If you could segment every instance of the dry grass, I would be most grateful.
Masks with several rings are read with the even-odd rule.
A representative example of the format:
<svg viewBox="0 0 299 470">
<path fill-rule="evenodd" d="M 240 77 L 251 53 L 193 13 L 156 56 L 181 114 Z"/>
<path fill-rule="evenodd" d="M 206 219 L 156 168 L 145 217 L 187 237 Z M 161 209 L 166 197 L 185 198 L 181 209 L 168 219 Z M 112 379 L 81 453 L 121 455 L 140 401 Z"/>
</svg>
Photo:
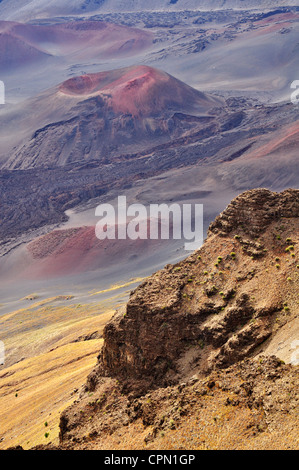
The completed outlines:
<svg viewBox="0 0 299 470">
<path fill-rule="evenodd" d="M 93 291 L 89 294 L 93 296 L 105 293 L 116 291 L 120 289 L 122 289 L 126 287 L 129 287 L 135 284 L 138 284 L 145 280 L 145 278 L 140 278 L 134 278 L 129 281 L 122 284 L 117 284 L 110 286 L 110 288 L 104 290 L 98 291 Z"/>
<path fill-rule="evenodd" d="M 101 340 L 93 340 L 88 342 L 68 344 L 52 351 L 23 361 L 8 368 L 1 375 L 0 400 L 1 428 L 1 435 L 2 441 L 0 445 L 2 449 L 10 446 L 21 445 L 25 448 L 29 448 L 35 445 L 46 443 L 45 433 L 49 433 L 49 438 L 53 442 L 58 442 L 58 433 L 59 417 L 64 408 L 73 402 L 74 398 L 71 394 L 73 390 L 80 387 L 95 364 L 97 354 L 101 345 Z M 48 426 L 44 426 L 47 421 Z"/>
<path fill-rule="evenodd" d="M 55 305 L 56 301 L 61 300 L 61 297 L 44 300 L 33 304 L 27 308 L 20 309 L 1 317 L 1 340 L 5 343 L 6 353 L 6 366 L 10 366 L 22 359 L 32 357 L 48 351 L 55 347 L 70 343 L 80 337 L 103 328 L 113 312 L 112 307 L 107 307 L 103 304 L 96 303 L 85 305 L 70 303 L 67 305 Z"/>
<path fill-rule="evenodd" d="M 0 368 L 0 413 L 1 419 L 0 448 L 4 449 L 10 446 L 21 445 L 26 449 L 39 444 L 50 442 L 58 443 L 60 413 L 74 401 L 75 397 L 72 392 L 84 384 L 88 375 L 96 364 L 97 356 L 102 344 L 101 336 L 104 326 L 115 311 L 95 303 L 86 305 L 74 304 L 60 305 L 56 302 L 69 299 L 56 297 L 36 302 L 29 306 L 1 317 L 1 339 L 5 342 L 6 352 L 6 365 Z M 86 340 L 91 333 L 96 333 L 96 339 Z"/>
</svg>

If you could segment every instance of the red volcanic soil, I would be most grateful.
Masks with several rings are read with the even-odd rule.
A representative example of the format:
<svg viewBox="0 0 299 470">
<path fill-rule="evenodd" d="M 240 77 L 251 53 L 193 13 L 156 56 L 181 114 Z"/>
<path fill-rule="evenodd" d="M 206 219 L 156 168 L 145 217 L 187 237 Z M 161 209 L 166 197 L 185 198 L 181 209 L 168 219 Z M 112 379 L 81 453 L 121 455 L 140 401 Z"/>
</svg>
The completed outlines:
<svg viewBox="0 0 299 470">
<path fill-rule="evenodd" d="M 27 245 L 27 249 L 32 258 L 31 266 L 29 266 L 29 272 L 36 272 L 43 276 L 52 276 L 64 274 L 76 273 L 95 266 L 95 264 L 100 264 L 99 259 L 103 250 L 101 242 L 95 237 L 95 227 L 83 227 L 79 228 L 73 228 L 61 230 L 56 230 L 33 241 Z"/>
<path fill-rule="evenodd" d="M 0 66 L 6 66 L 12 64 L 17 65 L 39 58 L 44 55 L 64 56 L 72 53 L 72 59 L 89 58 L 98 58 L 126 56 L 135 54 L 141 51 L 152 43 L 152 34 L 137 29 L 110 23 L 91 21 L 70 22 L 62 24 L 46 25 L 33 25 L 10 22 L 0 21 Z"/>
<path fill-rule="evenodd" d="M 292 151 L 297 153 L 299 142 L 299 121 L 296 121 L 295 123 L 289 126 L 284 127 L 272 135 L 271 141 L 259 147 L 255 150 L 246 154 L 246 158 L 260 158 L 271 154 L 278 153 L 289 155 Z"/>
<path fill-rule="evenodd" d="M 164 72 L 147 66 L 137 66 L 117 70 L 86 75 L 73 78 L 68 80 L 61 85 L 59 89 L 63 94 L 80 97 L 93 94 L 101 95 L 111 108 L 117 113 L 136 115 L 152 115 L 157 114 L 164 110 L 178 107 L 188 109 L 198 108 L 198 111 L 204 111 L 216 105 L 217 101 L 194 89 Z"/>
<path fill-rule="evenodd" d="M 63 250 L 64 245 L 68 243 L 71 239 L 77 236 L 81 229 L 79 228 L 72 228 L 74 229 L 60 230 L 56 230 L 46 235 L 39 238 L 28 244 L 27 249 L 31 253 L 33 259 L 42 259 L 47 257 L 58 252 L 62 249 Z"/>
<path fill-rule="evenodd" d="M 39 279 L 52 278 L 60 276 L 77 274 L 98 269 L 104 269 L 114 264 L 119 265 L 122 263 L 127 263 L 131 257 L 135 257 L 139 255 L 145 255 L 147 251 L 153 248 L 153 244 L 160 245 L 161 241 L 135 240 L 105 240 L 101 241 L 96 238 L 94 226 L 84 226 L 84 227 L 56 230 L 46 235 L 39 237 L 27 245 L 27 252 L 28 254 L 26 271 L 20 275 L 33 279 L 37 278 Z"/>
</svg>

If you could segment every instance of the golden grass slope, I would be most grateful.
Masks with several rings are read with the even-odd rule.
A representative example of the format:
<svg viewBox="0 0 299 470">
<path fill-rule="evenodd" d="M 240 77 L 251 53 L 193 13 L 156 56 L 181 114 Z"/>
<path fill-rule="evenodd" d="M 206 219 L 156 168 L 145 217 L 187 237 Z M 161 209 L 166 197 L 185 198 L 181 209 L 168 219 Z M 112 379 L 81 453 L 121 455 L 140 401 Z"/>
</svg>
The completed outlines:
<svg viewBox="0 0 299 470">
<path fill-rule="evenodd" d="M 59 296 L 38 301 L 36 296 L 29 296 L 33 302 L 26 307 L 1 317 L 1 337 L 6 349 L 6 364 L 0 368 L 0 449 L 5 449 L 12 446 L 21 445 L 26 449 L 49 442 L 58 443 L 58 429 L 60 413 L 73 402 L 78 391 L 95 365 L 98 352 L 102 345 L 102 331 L 104 326 L 111 317 L 114 303 L 118 297 L 84 305 L 76 303 L 72 296 Z"/>
<path fill-rule="evenodd" d="M 1 441 L 0 448 L 6 448 L 20 444 L 26 449 L 34 445 L 45 443 L 50 439 L 54 442 L 58 442 L 58 431 L 59 417 L 66 405 L 71 404 L 74 399 L 73 393 L 84 381 L 96 361 L 96 355 L 101 345 L 101 340 L 93 340 L 91 341 L 68 344 L 51 351 L 23 361 L 8 368 L 1 374 L 0 399 L 1 429 Z"/>
</svg>

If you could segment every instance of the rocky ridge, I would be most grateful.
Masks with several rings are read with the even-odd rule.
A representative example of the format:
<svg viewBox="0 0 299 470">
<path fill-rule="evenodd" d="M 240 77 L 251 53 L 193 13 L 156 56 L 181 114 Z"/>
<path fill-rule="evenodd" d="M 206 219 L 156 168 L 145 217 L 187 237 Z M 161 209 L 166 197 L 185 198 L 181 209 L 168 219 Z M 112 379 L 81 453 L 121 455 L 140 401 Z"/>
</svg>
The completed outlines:
<svg viewBox="0 0 299 470">
<path fill-rule="evenodd" d="M 184 261 L 173 266 L 169 265 L 149 278 L 133 292 L 125 309 L 117 312 L 104 329 L 104 345 L 98 357 L 98 363 L 75 404 L 61 415 L 61 446 L 65 448 L 100 448 L 108 435 L 113 436 L 127 426 L 131 426 L 133 435 L 140 422 L 145 435 L 143 445 L 151 444 L 154 449 L 162 428 L 181 429 L 181 443 L 187 421 L 182 418 L 186 413 L 195 413 L 199 404 L 194 388 L 196 383 L 205 397 L 217 385 L 217 391 L 229 406 L 237 406 L 237 415 L 259 409 L 254 418 L 255 425 L 270 433 L 268 444 L 260 438 L 259 445 L 268 448 L 285 447 L 281 436 L 271 440 L 271 432 L 277 428 L 281 415 L 275 404 L 275 392 L 264 392 L 269 379 L 274 388 L 281 391 L 280 402 L 286 410 L 285 425 L 290 427 L 289 448 L 296 447 L 296 399 L 294 395 L 298 382 L 298 368 L 291 365 L 285 365 L 281 358 L 260 356 L 278 332 L 285 332 L 284 341 L 289 342 L 289 324 L 298 325 L 298 265 L 299 191 L 290 189 L 279 194 L 263 189 L 246 192 L 234 200 L 211 225 L 204 246 Z M 162 411 L 176 415 L 171 427 L 160 416 Z M 233 445 L 246 447 L 244 436 L 240 436 L 239 442 Z M 248 388 L 243 380 L 246 369 Z M 177 396 L 176 406 L 170 397 Z M 263 366 L 267 369 L 266 377 L 262 371 Z M 243 401 L 234 395 L 247 397 Z M 202 405 L 209 415 L 209 407 Z"/>
</svg>

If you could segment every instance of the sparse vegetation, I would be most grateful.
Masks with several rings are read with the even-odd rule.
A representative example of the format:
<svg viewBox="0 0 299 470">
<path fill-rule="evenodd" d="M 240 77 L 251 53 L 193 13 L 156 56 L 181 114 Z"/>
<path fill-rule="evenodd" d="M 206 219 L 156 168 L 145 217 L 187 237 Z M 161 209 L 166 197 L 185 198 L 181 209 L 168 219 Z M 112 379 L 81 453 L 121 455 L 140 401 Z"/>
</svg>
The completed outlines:
<svg viewBox="0 0 299 470">
<path fill-rule="evenodd" d="M 175 269 L 174 267 L 174 272 L 178 272 L 181 271 L 182 268 L 180 267 L 176 267 Z"/>
</svg>

